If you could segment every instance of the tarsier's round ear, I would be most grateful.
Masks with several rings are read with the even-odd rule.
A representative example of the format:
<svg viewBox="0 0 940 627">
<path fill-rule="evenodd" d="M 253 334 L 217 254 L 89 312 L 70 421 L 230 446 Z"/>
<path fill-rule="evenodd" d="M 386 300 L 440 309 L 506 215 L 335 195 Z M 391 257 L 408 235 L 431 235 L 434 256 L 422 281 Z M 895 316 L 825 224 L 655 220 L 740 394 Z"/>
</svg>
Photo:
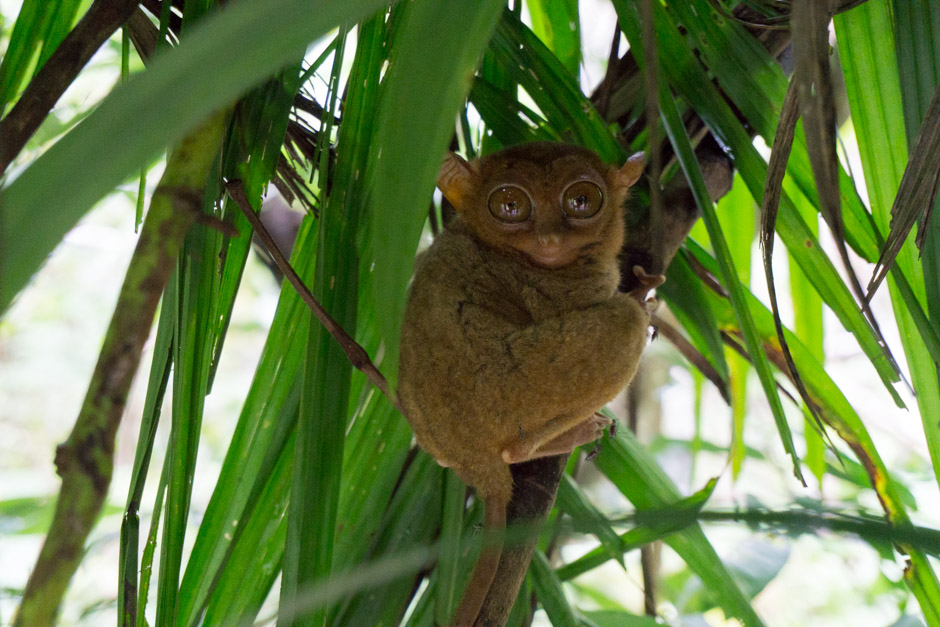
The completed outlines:
<svg viewBox="0 0 940 627">
<path fill-rule="evenodd" d="M 477 162 L 468 162 L 453 152 L 448 152 L 442 163 L 438 174 L 437 185 L 443 194 L 458 212 L 462 210 L 468 197 L 472 190 L 474 180 L 477 175 Z"/>
<path fill-rule="evenodd" d="M 643 173 L 645 157 L 645 152 L 638 152 L 631 156 L 621 168 L 618 172 L 618 177 L 621 183 L 626 187 L 632 187 L 637 181 Z"/>
</svg>

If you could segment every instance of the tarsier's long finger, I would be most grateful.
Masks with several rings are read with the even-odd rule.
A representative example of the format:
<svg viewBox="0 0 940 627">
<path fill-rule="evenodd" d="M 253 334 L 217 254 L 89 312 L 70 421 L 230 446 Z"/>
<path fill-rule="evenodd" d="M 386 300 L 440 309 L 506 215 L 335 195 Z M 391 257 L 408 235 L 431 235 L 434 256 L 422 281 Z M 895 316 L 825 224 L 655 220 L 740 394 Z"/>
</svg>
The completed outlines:
<svg viewBox="0 0 940 627">
<path fill-rule="evenodd" d="M 642 266 L 638 265 L 633 265 L 633 273 L 641 285 L 629 292 L 630 296 L 637 299 L 641 303 L 646 303 L 648 294 L 652 290 L 661 285 L 665 282 L 665 276 L 661 274 L 655 275 L 648 274 Z M 651 309 L 648 305 L 646 309 Z"/>
</svg>

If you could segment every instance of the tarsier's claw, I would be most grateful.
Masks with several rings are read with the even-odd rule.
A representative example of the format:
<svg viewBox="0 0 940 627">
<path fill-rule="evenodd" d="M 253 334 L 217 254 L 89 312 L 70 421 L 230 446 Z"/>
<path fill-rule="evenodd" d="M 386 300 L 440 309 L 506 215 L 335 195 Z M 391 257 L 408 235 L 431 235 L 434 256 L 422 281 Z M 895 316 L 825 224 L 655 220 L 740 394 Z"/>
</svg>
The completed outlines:
<svg viewBox="0 0 940 627">
<path fill-rule="evenodd" d="M 592 461 L 597 458 L 600 453 L 602 449 L 602 445 L 598 442 L 590 452 L 586 455 L 585 459 L 588 461 Z"/>
</svg>

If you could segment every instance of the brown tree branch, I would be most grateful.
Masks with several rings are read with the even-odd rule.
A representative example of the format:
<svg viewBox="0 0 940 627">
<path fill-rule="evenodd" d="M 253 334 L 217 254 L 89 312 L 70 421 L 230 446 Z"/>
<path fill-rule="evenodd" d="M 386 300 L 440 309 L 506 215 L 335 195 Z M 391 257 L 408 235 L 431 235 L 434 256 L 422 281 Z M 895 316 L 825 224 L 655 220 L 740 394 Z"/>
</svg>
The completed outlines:
<svg viewBox="0 0 940 627">
<path fill-rule="evenodd" d="M 63 93 L 72 83 L 91 57 L 100 47 L 130 16 L 138 4 L 137 0 L 96 0 L 29 83 L 13 108 L 0 123 L 0 176 L 2 174 L 45 119 Z"/>
</svg>

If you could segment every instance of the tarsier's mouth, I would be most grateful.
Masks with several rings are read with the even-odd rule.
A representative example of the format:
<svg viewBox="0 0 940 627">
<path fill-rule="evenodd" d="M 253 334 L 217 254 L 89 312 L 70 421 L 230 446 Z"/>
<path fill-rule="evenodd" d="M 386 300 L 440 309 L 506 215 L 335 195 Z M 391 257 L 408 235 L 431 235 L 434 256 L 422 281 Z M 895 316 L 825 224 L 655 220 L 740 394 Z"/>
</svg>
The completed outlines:
<svg viewBox="0 0 940 627">
<path fill-rule="evenodd" d="M 548 269 L 555 269 L 563 267 L 573 262 L 577 257 L 577 251 L 558 249 L 560 250 L 538 251 L 522 251 L 526 258 L 532 263 L 537 266 Z"/>
<path fill-rule="evenodd" d="M 516 248 L 532 264 L 543 269 L 558 269 L 572 264 L 591 252 L 595 247 L 592 242 L 586 245 L 575 246 L 570 243 L 564 244 L 560 242 L 538 243 L 525 242 L 527 244 Z"/>
</svg>

